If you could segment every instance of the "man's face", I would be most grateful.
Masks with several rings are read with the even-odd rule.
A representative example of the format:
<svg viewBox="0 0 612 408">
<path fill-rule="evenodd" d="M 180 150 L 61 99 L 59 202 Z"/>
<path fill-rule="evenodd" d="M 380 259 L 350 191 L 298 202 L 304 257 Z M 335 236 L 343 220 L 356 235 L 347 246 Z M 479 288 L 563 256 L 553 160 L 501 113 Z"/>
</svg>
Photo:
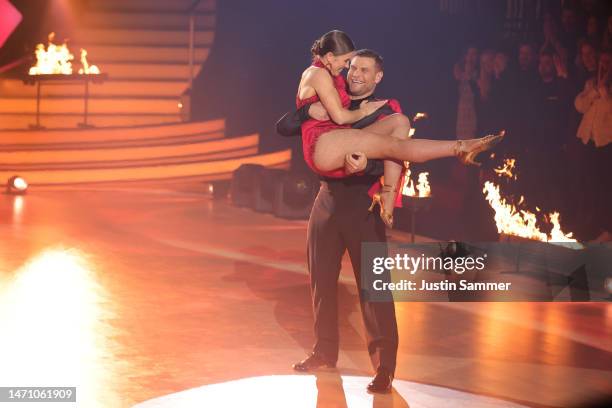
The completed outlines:
<svg viewBox="0 0 612 408">
<path fill-rule="evenodd" d="M 375 87 L 381 80 L 383 75 L 382 71 L 377 71 L 375 60 L 369 57 L 355 56 L 352 60 L 347 75 L 347 81 L 351 95 L 358 97 L 368 95 L 374 92 Z"/>
</svg>

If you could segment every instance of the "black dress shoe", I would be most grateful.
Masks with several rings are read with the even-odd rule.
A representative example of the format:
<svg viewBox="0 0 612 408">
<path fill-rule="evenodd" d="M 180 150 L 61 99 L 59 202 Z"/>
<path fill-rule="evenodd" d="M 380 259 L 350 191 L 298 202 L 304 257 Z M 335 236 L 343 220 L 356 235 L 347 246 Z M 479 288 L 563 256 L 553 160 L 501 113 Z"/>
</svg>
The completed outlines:
<svg viewBox="0 0 612 408">
<path fill-rule="evenodd" d="M 331 362 L 325 359 L 321 356 L 312 352 L 307 358 L 297 363 L 293 364 L 293 369 L 296 371 L 305 372 L 315 370 L 321 368 L 336 368 L 336 362 Z"/>
<path fill-rule="evenodd" d="M 392 387 L 393 375 L 385 369 L 379 368 L 376 374 L 372 381 L 368 384 L 367 389 L 369 392 L 376 393 L 387 393 L 391 391 Z"/>
</svg>

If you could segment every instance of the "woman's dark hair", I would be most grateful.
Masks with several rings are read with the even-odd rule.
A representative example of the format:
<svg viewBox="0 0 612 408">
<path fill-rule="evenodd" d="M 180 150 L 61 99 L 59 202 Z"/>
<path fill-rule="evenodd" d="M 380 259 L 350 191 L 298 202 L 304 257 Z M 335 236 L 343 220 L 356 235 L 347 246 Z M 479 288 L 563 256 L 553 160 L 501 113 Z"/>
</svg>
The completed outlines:
<svg viewBox="0 0 612 408">
<path fill-rule="evenodd" d="M 355 47 L 349 36 L 344 32 L 337 30 L 333 30 L 328 32 L 314 42 L 311 48 L 311 52 L 313 56 L 322 56 L 330 52 L 334 55 L 342 55 L 354 51 Z"/>
</svg>

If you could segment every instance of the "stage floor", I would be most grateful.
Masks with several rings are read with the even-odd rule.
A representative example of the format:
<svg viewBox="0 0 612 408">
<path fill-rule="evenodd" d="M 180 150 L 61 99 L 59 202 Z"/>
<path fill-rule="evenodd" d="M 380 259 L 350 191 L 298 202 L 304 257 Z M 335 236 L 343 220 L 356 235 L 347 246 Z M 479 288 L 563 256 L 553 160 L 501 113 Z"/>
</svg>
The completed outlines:
<svg viewBox="0 0 612 408">
<path fill-rule="evenodd" d="M 601 303 L 396 303 L 400 342 L 394 393 L 373 397 L 364 391 L 372 373 L 350 264 L 345 259 L 340 288 L 341 351 L 338 371 L 317 375 L 294 375 L 290 364 L 303 358 L 313 343 L 312 320 L 305 256 L 305 221 L 286 221 L 210 199 L 202 188 L 132 187 L 40 191 L 33 188 L 25 197 L 0 195 L 0 386 L 77 386 L 78 407 L 225 407 L 239 406 L 286 407 L 445 407 L 581 406 L 609 391 L 612 383 L 612 305 Z"/>
</svg>

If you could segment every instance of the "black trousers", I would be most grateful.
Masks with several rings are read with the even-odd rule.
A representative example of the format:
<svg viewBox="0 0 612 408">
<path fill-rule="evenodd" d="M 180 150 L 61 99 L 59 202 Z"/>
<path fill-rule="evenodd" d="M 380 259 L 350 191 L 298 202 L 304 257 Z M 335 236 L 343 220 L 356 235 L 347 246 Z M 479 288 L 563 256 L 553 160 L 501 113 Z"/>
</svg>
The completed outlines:
<svg viewBox="0 0 612 408">
<path fill-rule="evenodd" d="M 339 345 L 337 286 L 343 253 L 348 250 L 357 283 L 362 313 L 368 339 L 368 350 L 376 369 L 383 367 L 393 373 L 395 372 L 398 343 L 398 335 L 394 304 L 392 300 L 384 302 L 368 302 L 360 280 L 362 256 L 361 242 L 386 242 L 385 228 L 379 215 L 367 211 L 370 201 L 367 192 L 367 186 L 348 187 L 331 182 L 322 182 L 309 219 L 307 244 L 308 262 L 311 284 L 311 291 L 315 321 L 314 325 L 315 339 L 314 352 L 322 355 L 333 362 L 338 359 Z M 386 252 L 375 256 L 387 256 Z"/>
</svg>

